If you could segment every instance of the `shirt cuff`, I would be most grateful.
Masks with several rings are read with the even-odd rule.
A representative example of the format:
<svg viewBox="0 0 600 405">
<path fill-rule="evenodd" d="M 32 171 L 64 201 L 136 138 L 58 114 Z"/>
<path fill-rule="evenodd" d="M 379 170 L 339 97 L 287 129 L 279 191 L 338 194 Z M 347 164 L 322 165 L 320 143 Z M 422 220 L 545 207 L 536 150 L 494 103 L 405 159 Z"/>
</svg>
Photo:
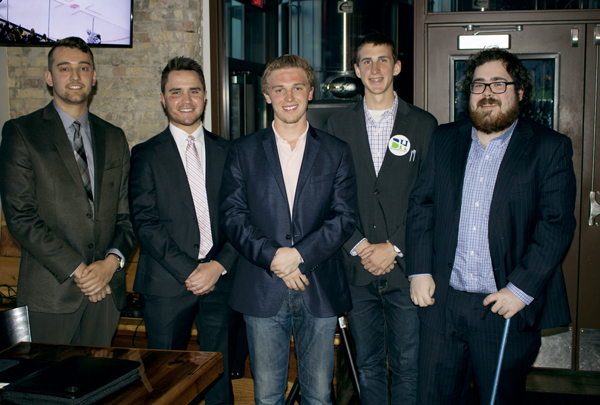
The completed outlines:
<svg viewBox="0 0 600 405">
<path fill-rule="evenodd" d="M 108 250 L 105 256 L 105 258 L 109 256 L 108 255 L 112 254 L 116 254 L 118 256 L 122 259 L 124 264 L 123 268 L 120 268 L 116 271 L 121 271 L 125 268 L 125 264 L 126 260 L 123 255 L 118 249 L 112 248 Z"/>
<path fill-rule="evenodd" d="M 364 241 L 368 239 L 367 238 L 363 238 L 354 246 L 350 252 L 350 255 L 355 257 L 355 256 L 359 255 L 358 254 L 355 249 Z"/>
<path fill-rule="evenodd" d="M 408 276 L 408 280 L 410 281 L 413 277 L 422 276 L 431 276 L 431 274 L 427 273 L 423 273 L 419 274 L 416 274 Z"/>
<path fill-rule="evenodd" d="M 81 265 L 81 264 L 85 263 L 83 262 L 81 263 L 80 264 L 80 265 L 76 267 L 76 269 L 71 273 L 70 278 L 74 276 L 74 274 Z"/>
<path fill-rule="evenodd" d="M 510 282 L 509 282 L 507 286 L 507 289 L 513 293 L 515 295 L 523 302 L 527 305 L 529 305 L 533 302 L 534 298 L 530 296 L 525 293 L 520 289 Z"/>
</svg>

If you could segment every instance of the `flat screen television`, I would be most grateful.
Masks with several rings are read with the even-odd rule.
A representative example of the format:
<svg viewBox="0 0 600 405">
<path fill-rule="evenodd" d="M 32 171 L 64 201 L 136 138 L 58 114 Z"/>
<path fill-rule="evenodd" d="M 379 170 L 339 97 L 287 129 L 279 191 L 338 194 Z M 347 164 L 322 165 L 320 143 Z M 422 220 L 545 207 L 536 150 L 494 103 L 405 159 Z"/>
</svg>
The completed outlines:
<svg viewBox="0 0 600 405">
<path fill-rule="evenodd" d="M 91 46 L 106 47 L 132 47 L 133 11 L 133 0 L 0 0 L 0 45 L 37 46 L 51 46 L 53 42 L 66 37 L 75 36 L 82 38 Z"/>
</svg>

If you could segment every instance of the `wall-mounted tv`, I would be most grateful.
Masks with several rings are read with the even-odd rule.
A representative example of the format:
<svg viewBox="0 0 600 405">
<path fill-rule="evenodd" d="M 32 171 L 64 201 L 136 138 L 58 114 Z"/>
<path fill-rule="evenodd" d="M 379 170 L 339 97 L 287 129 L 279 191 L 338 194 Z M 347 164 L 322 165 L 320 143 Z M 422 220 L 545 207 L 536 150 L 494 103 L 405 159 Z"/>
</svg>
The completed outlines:
<svg viewBox="0 0 600 405">
<path fill-rule="evenodd" d="M 91 46 L 114 47 L 132 47 L 133 11 L 133 0 L 0 0 L 0 45 L 37 46 L 51 46 L 53 42 L 66 37 L 75 36 L 82 38 Z"/>
</svg>

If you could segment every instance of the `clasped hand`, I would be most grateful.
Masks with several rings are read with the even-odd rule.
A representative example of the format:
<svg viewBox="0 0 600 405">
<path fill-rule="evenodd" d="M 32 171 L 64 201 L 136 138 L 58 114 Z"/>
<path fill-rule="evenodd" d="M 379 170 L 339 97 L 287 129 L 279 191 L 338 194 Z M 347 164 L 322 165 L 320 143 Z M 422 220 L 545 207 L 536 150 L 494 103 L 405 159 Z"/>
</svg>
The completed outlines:
<svg viewBox="0 0 600 405">
<path fill-rule="evenodd" d="M 116 259 L 111 255 L 106 258 L 92 263 L 87 267 L 83 262 L 74 273 L 74 280 L 78 288 L 88 297 L 91 302 L 98 302 L 105 298 L 107 295 L 112 293 L 109 283 L 117 268 Z"/>
<path fill-rule="evenodd" d="M 392 244 L 390 242 L 374 244 L 370 244 L 366 239 L 356 249 L 358 254 L 361 259 L 361 263 L 365 269 L 374 275 L 377 276 L 389 273 L 397 262 L 396 261 L 397 254 L 394 249 Z"/>
<path fill-rule="evenodd" d="M 270 268 L 272 272 L 283 280 L 288 288 L 298 290 L 305 291 L 305 289 L 309 284 L 307 277 L 299 270 L 299 266 L 302 262 L 301 254 L 294 248 L 283 247 L 278 249 L 272 261 Z"/>
</svg>

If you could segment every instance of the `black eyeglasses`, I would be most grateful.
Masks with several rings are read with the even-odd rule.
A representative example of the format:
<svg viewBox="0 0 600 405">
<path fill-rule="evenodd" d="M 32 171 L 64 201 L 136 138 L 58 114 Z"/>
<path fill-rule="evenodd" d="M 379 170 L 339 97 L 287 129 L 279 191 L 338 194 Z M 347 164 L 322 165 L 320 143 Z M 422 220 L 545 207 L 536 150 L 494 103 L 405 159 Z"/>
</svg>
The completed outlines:
<svg viewBox="0 0 600 405">
<path fill-rule="evenodd" d="M 475 82 L 470 84 L 470 92 L 473 94 L 483 94 L 485 90 L 488 85 L 492 93 L 497 94 L 501 94 L 506 92 L 508 85 L 513 85 L 517 82 L 507 82 L 499 81 L 497 82 L 487 83 L 479 82 Z"/>
</svg>

